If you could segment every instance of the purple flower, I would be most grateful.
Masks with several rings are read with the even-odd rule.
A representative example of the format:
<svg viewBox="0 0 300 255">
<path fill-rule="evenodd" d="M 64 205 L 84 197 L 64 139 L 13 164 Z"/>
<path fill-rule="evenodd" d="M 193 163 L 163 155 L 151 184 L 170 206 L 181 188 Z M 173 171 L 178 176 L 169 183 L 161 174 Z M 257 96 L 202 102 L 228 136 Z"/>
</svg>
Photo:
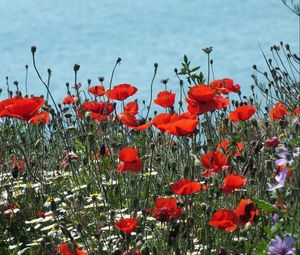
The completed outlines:
<svg viewBox="0 0 300 255">
<path fill-rule="evenodd" d="M 275 179 L 277 182 L 277 184 L 269 188 L 268 191 L 273 191 L 280 188 L 284 187 L 286 178 L 287 176 L 287 170 L 285 167 L 282 172 L 281 172 L 279 176 L 277 175 L 275 178 Z"/>
<path fill-rule="evenodd" d="M 279 220 L 279 215 L 275 213 L 273 217 L 273 220 L 275 224 L 277 224 Z"/>
<path fill-rule="evenodd" d="M 275 163 L 276 166 L 285 165 L 292 165 L 294 161 L 294 159 L 300 155 L 300 147 L 296 147 L 292 153 L 288 151 L 288 149 L 284 146 L 286 145 L 281 145 L 283 146 L 277 147 L 275 149 L 278 154 L 279 159 L 276 160 Z"/>
<path fill-rule="evenodd" d="M 276 236 L 275 239 L 272 239 L 271 242 L 268 247 L 268 254 L 271 255 L 282 255 L 295 254 L 296 250 L 296 249 L 292 247 L 293 245 L 294 240 L 293 239 L 291 236 L 286 236 L 284 240 L 282 240 L 280 236 Z"/>
</svg>

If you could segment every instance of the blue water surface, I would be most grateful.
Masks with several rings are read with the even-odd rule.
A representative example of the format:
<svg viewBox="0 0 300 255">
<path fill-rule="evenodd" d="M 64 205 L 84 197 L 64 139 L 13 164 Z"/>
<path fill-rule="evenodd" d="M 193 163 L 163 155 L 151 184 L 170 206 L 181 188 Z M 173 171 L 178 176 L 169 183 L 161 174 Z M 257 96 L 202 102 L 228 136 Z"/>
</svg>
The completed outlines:
<svg viewBox="0 0 300 255">
<path fill-rule="evenodd" d="M 193 64 L 202 66 L 203 73 L 207 72 L 206 56 L 201 49 L 208 46 L 213 46 L 214 50 L 212 54 L 214 61 L 215 78 L 231 77 L 240 85 L 244 91 L 248 91 L 252 83 L 251 77 L 253 64 L 264 67 L 263 59 L 259 47 L 259 42 L 267 53 L 270 46 L 281 41 L 289 43 L 296 53 L 299 48 L 299 17 L 289 11 L 280 0 L 91 0 L 87 1 L 77 0 L 53 0 L 49 1 L 27 0 L 0 0 L 0 87 L 5 90 L 5 77 L 8 76 L 10 83 L 17 79 L 24 90 L 25 72 L 25 65 L 29 64 L 29 75 L 28 79 L 29 93 L 40 94 L 46 92 L 33 69 L 30 48 L 33 44 L 37 46 L 37 63 L 42 75 L 46 80 L 47 68 L 52 69 L 51 87 L 55 98 L 59 101 L 66 95 L 65 82 L 74 83 L 73 64 L 80 63 L 79 80 L 85 89 L 87 78 L 92 79 L 92 84 L 98 84 L 98 76 L 104 76 L 107 85 L 112 68 L 117 58 L 122 57 L 122 63 L 117 69 L 113 84 L 124 83 L 131 83 L 139 88 L 138 99 L 147 99 L 149 95 L 149 87 L 155 61 L 159 64 L 158 74 L 154 86 L 155 93 L 163 89 L 160 79 L 170 78 L 169 87 L 174 91 L 178 90 L 178 82 L 173 71 L 175 67 L 179 68 L 184 54 L 189 56 Z"/>
</svg>

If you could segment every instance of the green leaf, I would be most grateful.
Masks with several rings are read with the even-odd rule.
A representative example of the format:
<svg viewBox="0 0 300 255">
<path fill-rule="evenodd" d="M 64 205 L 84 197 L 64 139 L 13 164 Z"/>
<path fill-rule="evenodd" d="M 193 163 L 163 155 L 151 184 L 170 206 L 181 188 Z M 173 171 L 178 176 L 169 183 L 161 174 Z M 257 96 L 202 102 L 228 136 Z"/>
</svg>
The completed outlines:
<svg viewBox="0 0 300 255">
<path fill-rule="evenodd" d="M 251 200 L 260 208 L 268 212 L 275 211 L 279 210 L 278 209 L 274 207 L 274 206 L 269 203 L 265 201 L 253 198 Z"/>
</svg>

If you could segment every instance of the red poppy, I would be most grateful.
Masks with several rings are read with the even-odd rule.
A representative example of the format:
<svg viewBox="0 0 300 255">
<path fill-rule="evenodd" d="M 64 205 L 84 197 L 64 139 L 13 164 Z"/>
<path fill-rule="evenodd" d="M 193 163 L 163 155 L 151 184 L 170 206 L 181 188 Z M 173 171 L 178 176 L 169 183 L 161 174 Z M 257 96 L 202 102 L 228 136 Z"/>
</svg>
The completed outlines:
<svg viewBox="0 0 300 255">
<path fill-rule="evenodd" d="M 67 242 L 69 243 L 63 243 L 58 247 L 57 247 L 55 252 L 61 255 L 84 255 L 88 254 L 87 251 L 83 250 L 80 250 L 77 245 L 71 242 Z"/>
<path fill-rule="evenodd" d="M 112 87 L 114 88 L 105 92 L 107 93 L 105 93 L 108 98 L 114 100 L 123 101 L 128 98 L 128 97 L 133 95 L 137 92 L 137 88 L 129 84 L 122 84 Z"/>
<path fill-rule="evenodd" d="M 29 121 L 29 123 L 31 123 L 35 125 L 41 122 L 42 122 L 45 127 L 46 124 L 50 119 L 49 113 L 47 112 L 41 112 L 39 113 L 38 113 L 32 117 Z"/>
<path fill-rule="evenodd" d="M 240 189 L 246 185 L 247 179 L 242 176 L 238 174 L 228 174 L 225 178 L 223 183 L 221 186 L 221 188 L 225 194 L 228 194 L 234 191 L 236 190 L 234 189 Z"/>
<path fill-rule="evenodd" d="M 107 115 L 113 112 L 114 110 L 114 104 L 112 103 L 100 101 L 101 102 L 92 101 L 88 101 L 83 103 L 82 103 L 81 107 L 83 111 L 88 112 L 90 112 L 102 115 Z"/>
<path fill-rule="evenodd" d="M 194 133 L 196 128 L 198 124 L 198 120 L 196 119 L 194 115 L 184 113 L 180 115 L 176 113 L 174 114 L 170 114 L 164 113 L 156 116 L 153 120 L 153 122 L 154 126 L 161 130 L 161 131 L 169 133 L 176 136 L 188 136 Z"/>
<path fill-rule="evenodd" d="M 256 217 L 259 213 L 258 209 L 256 207 L 252 201 L 248 199 L 241 199 L 240 203 L 239 204 L 235 210 L 236 215 L 239 217 L 239 222 L 242 226 L 246 226 L 244 225 L 249 222 L 252 224 L 253 224 Z"/>
<path fill-rule="evenodd" d="M 248 120 L 256 111 L 254 107 L 250 105 L 245 105 L 237 107 L 235 111 L 230 112 L 229 116 L 229 120 L 235 122 Z"/>
<path fill-rule="evenodd" d="M 280 142 L 279 138 L 275 137 L 268 139 L 264 142 L 265 147 L 266 146 L 275 148 L 276 147 L 280 144 Z"/>
<path fill-rule="evenodd" d="M 236 158 L 237 157 L 241 155 L 241 152 L 244 146 L 244 143 L 242 142 L 237 142 L 233 148 L 231 146 L 229 150 L 229 155 Z M 230 142 L 229 140 L 222 140 L 218 145 L 216 150 L 219 151 L 227 152 Z"/>
<path fill-rule="evenodd" d="M 240 85 L 234 83 L 232 79 L 225 78 L 221 80 L 215 80 L 210 83 L 210 85 L 213 89 L 219 93 L 226 94 L 231 93 L 229 92 L 234 92 L 236 93 L 240 92 Z"/>
<path fill-rule="evenodd" d="M 131 249 L 127 251 L 122 254 L 123 255 L 141 255 L 141 253 L 142 255 L 141 250 L 137 249 Z"/>
<path fill-rule="evenodd" d="M 124 108 L 124 112 L 128 114 L 135 115 L 138 113 L 138 105 L 137 101 L 132 101 L 134 102 L 130 102 L 126 104 Z"/>
<path fill-rule="evenodd" d="M 10 164 L 11 164 L 12 169 L 17 169 L 17 170 L 21 175 L 25 170 L 25 162 L 22 160 L 20 159 L 16 159 L 18 158 L 14 155 L 9 159 L 11 160 Z"/>
<path fill-rule="evenodd" d="M 22 97 L 12 97 L 14 98 L 9 98 L 4 100 L 0 102 L 0 113 L 4 110 L 5 110 L 6 107 L 13 104 L 19 99 L 24 98 Z"/>
<path fill-rule="evenodd" d="M 128 234 L 132 233 L 136 229 L 137 225 L 137 219 L 133 218 L 125 218 L 119 221 L 116 221 L 113 225 L 123 233 Z"/>
<path fill-rule="evenodd" d="M 18 118 L 19 119 L 23 120 L 28 121 L 34 116 L 38 113 L 39 109 L 44 105 L 45 101 L 43 98 L 39 97 L 35 97 L 27 98 L 20 97 L 16 98 L 17 97 L 8 100 L 4 100 L 1 105 L 0 110 L 0 117 Z"/>
<path fill-rule="evenodd" d="M 182 179 L 177 182 L 170 185 L 171 190 L 176 194 L 179 195 L 189 195 L 198 192 L 202 189 L 204 190 L 206 189 L 206 185 L 202 185 L 198 182 L 192 182 L 188 179 Z"/>
<path fill-rule="evenodd" d="M 62 102 L 64 104 L 71 104 L 73 105 L 77 102 L 78 98 L 79 97 L 73 96 L 68 95 L 68 96 L 65 97 Z"/>
<path fill-rule="evenodd" d="M 89 101 L 82 103 L 81 107 L 77 110 L 77 115 L 81 118 L 83 118 L 84 115 L 83 114 L 87 112 L 90 112 L 91 114 L 91 118 L 97 121 L 98 122 L 105 122 L 107 119 L 108 115 L 112 113 L 114 110 L 114 105 L 113 103 L 105 102 L 99 101 L 101 102 L 92 101 Z"/>
<path fill-rule="evenodd" d="M 293 114 L 297 116 L 300 116 L 300 107 L 298 107 L 293 110 Z"/>
<path fill-rule="evenodd" d="M 162 91 L 160 92 L 159 92 L 156 99 L 154 99 L 154 103 L 164 108 L 170 107 L 174 105 L 175 99 L 176 94 L 171 91 Z"/>
<path fill-rule="evenodd" d="M 37 216 L 43 218 L 47 217 L 46 216 L 46 213 L 42 211 L 38 211 L 40 212 L 37 212 Z"/>
<path fill-rule="evenodd" d="M 218 109 L 222 109 L 229 105 L 229 100 L 226 98 L 221 97 L 216 95 L 214 90 L 210 87 L 202 84 L 200 84 L 191 88 L 188 92 L 188 98 L 186 98 L 186 102 L 188 103 L 188 111 L 194 114 L 200 115 L 201 114 Z"/>
<path fill-rule="evenodd" d="M 168 222 L 170 221 L 170 217 L 177 219 L 181 216 L 182 211 L 181 208 L 177 208 L 177 202 L 176 198 L 160 198 L 156 199 L 153 217 L 162 222 Z"/>
<path fill-rule="evenodd" d="M 152 122 L 147 122 L 141 125 L 139 123 L 135 116 L 127 113 L 122 113 L 117 115 L 118 119 L 125 125 L 128 127 L 133 128 L 135 130 L 140 131 L 145 129 L 151 126 L 152 124 Z"/>
<path fill-rule="evenodd" d="M 228 159 L 226 155 L 220 152 L 216 151 L 211 151 L 201 156 L 200 160 L 202 164 L 202 166 L 207 170 L 201 173 L 205 176 L 211 176 L 209 175 L 215 174 L 219 172 L 228 168 Z"/>
<path fill-rule="evenodd" d="M 285 107 L 281 102 L 277 102 L 275 105 L 275 106 L 270 112 L 270 118 L 276 121 L 276 120 L 280 120 L 283 117 L 288 113 L 288 111 Z"/>
<path fill-rule="evenodd" d="M 105 94 L 105 90 L 104 86 L 100 85 L 95 85 L 97 86 L 93 86 L 89 88 L 89 92 L 95 96 L 103 96 Z"/>
<path fill-rule="evenodd" d="M 138 154 L 138 149 L 136 149 L 127 147 L 122 149 L 121 149 L 119 153 L 119 160 L 121 161 L 118 166 L 117 168 L 117 172 L 128 172 L 126 171 L 138 172 L 142 170 L 142 160 L 137 156 Z"/>
<path fill-rule="evenodd" d="M 232 210 L 224 209 L 222 209 L 214 213 L 210 220 L 208 224 L 213 227 L 225 230 L 227 232 L 232 232 L 236 230 L 238 226 L 238 217 L 234 211 Z"/>
</svg>

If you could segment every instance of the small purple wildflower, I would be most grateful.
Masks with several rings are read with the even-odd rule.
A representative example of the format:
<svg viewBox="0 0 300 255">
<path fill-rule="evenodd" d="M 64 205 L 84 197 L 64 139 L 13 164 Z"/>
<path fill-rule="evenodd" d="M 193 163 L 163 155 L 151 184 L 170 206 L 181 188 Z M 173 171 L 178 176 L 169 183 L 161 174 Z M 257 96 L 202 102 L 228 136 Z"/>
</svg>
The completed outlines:
<svg viewBox="0 0 300 255">
<path fill-rule="evenodd" d="M 300 155 L 300 147 L 296 147 L 293 152 L 289 152 L 287 148 L 286 148 L 284 144 L 283 144 L 280 146 L 275 148 L 276 152 L 278 152 L 277 156 L 280 158 L 276 160 L 275 163 L 276 166 L 285 165 L 292 165 L 294 161 L 294 159 Z"/>
<path fill-rule="evenodd" d="M 295 254 L 296 250 L 296 249 L 292 247 L 293 245 L 294 240 L 293 239 L 291 236 L 286 236 L 284 240 L 282 240 L 280 236 L 276 236 L 275 239 L 272 239 L 271 242 L 268 247 L 268 254 L 271 255 L 282 255 Z"/>
<path fill-rule="evenodd" d="M 279 220 L 279 215 L 275 213 L 273 217 L 273 220 L 275 224 L 277 224 Z"/>
<path fill-rule="evenodd" d="M 287 170 L 288 169 L 284 168 L 278 177 L 278 174 L 275 178 L 275 179 L 277 182 L 277 184 L 269 188 L 268 191 L 273 191 L 280 188 L 284 187 L 286 178 L 287 176 Z"/>
</svg>

